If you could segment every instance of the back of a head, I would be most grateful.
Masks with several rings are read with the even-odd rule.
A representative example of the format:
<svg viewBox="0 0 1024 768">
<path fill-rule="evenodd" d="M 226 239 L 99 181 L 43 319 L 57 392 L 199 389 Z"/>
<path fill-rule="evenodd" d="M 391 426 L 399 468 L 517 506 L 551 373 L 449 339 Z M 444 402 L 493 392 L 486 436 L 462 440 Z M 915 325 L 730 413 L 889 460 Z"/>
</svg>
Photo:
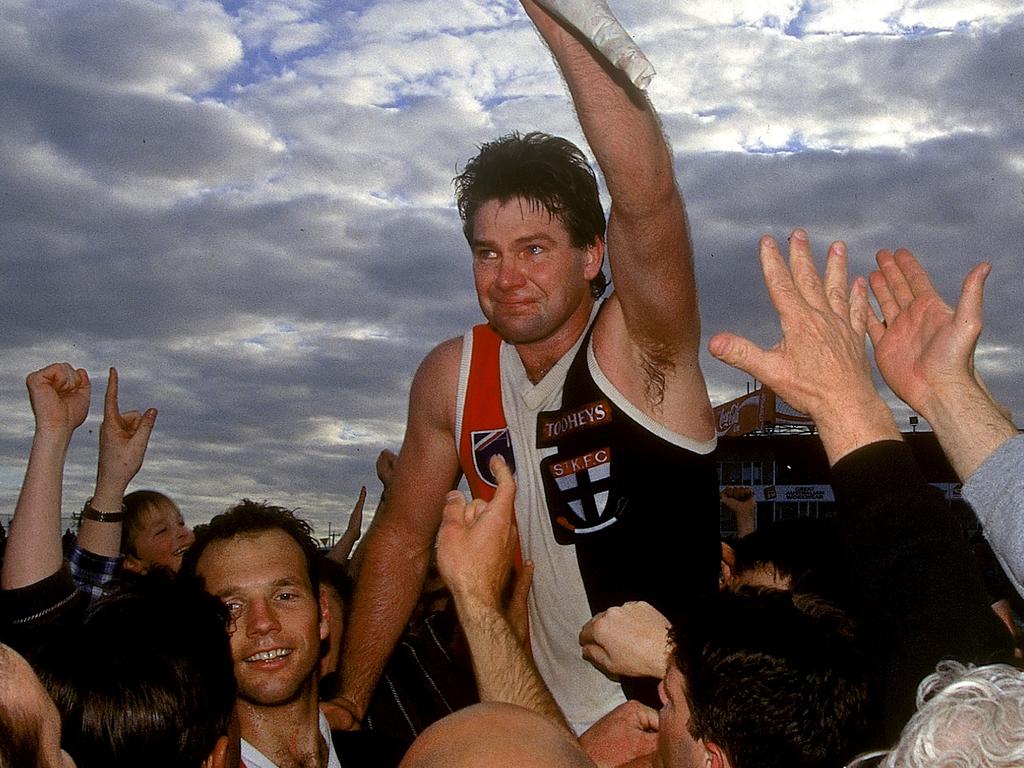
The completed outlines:
<svg viewBox="0 0 1024 768">
<path fill-rule="evenodd" d="M 771 565 L 781 577 L 785 578 L 793 591 L 818 595 L 846 609 L 850 601 L 846 573 L 843 564 L 838 528 L 833 520 L 799 518 L 791 520 L 778 521 L 758 529 L 732 544 L 736 559 L 735 570 L 739 572 L 761 565 Z"/>
<path fill-rule="evenodd" d="M 1024 765 L 1024 672 L 1007 665 L 997 664 L 978 667 L 966 666 L 954 661 L 942 661 L 936 671 L 923 680 L 918 689 L 918 710 L 906 726 L 898 742 L 884 763 L 885 768 L 944 768 L 951 766 L 986 768 L 1010 768 Z"/>
<path fill-rule="evenodd" d="M 190 587 L 172 582 L 166 574 L 157 572 L 133 581 L 129 588 L 99 600 L 78 632 L 45 649 L 41 676 L 61 712 L 64 725 L 63 743 L 80 768 L 112 768 L 144 765 L 148 768 L 198 768 L 210 754 L 220 736 L 226 735 L 235 700 L 236 688 L 227 633 L 227 613 L 218 600 Z"/>
<path fill-rule="evenodd" d="M 840 610 L 817 598 L 775 590 L 743 589 L 736 593 L 725 591 L 713 597 L 684 624 L 674 625 L 675 661 L 685 679 L 690 715 L 689 731 L 694 738 L 715 742 L 726 753 L 733 768 L 829 768 L 856 753 L 865 728 L 868 698 L 867 667 L 855 641 L 852 623 Z"/>
<path fill-rule="evenodd" d="M 460 710 L 431 725 L 419 736 L 403 758 L 399 768 L 491 768 L 502 765 L 524 768 L 594 768 L 594 764 L 567 731 L 541 715 L 511 704 L 483 703 Z"/>
<path fill-rule="evenodd" d="M 0 643 L 0 768 L 61 768 L 71 762 L 60 750 L 60 720 L 53 705 L 28 662 L 12 648 Z"/>
</svg>

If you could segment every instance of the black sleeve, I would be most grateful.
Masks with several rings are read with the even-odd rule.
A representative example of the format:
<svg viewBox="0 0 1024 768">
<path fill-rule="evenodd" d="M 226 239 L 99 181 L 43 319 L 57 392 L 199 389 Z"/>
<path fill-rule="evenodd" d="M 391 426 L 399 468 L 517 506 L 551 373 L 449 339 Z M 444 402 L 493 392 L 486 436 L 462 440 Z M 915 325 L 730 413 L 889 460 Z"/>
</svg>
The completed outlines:
<svg viewBox="0 0 1024 768">
<path fill-rule="evenodd" d="M 88 597 L 76 588 L 66 564 L 62 569 L 42 580 L 26 587 L 0 591 L 0 639 L 26 657 L 31 658 L 32 652 L 64 631 L 78 626 L 84 617 L 88 604 Z"/>
<path fill-rule="evenodd" d="M 862 634 L 871 665 L 885 739 L 893 742 L 914 710 L 917 684 L 944 658 L 981 664 L 1012 659 L 1011 637 L 990 608 L 983 579 L 960 524 L 941 493 L 927 483 L 907 445 L 901 441 L 883 441 L 863 447 L 840 460 L 832 469 L 832 484 L 837 498 L 843 547 L 860 601 Z"/>
</svg>

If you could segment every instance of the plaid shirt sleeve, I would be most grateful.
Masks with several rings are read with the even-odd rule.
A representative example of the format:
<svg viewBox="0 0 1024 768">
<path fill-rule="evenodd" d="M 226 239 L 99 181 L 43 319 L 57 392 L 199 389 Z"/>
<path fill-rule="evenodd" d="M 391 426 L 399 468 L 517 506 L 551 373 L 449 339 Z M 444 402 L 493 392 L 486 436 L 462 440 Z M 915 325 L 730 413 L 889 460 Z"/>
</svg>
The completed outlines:
<svg viewBox="0 0 1024 768">
<path fill-rule="evenodd" d="M 107 584 L 112 581 L 118 570 L 123 559 L 122 555 L 111 557 L 99 555 L 83 549 L 76 543 L 73 547 L 68 558 L 68 563 L 72 578 L 78 588 L 89 596 L 90 603 L 103 596 Z"/>
</svg>

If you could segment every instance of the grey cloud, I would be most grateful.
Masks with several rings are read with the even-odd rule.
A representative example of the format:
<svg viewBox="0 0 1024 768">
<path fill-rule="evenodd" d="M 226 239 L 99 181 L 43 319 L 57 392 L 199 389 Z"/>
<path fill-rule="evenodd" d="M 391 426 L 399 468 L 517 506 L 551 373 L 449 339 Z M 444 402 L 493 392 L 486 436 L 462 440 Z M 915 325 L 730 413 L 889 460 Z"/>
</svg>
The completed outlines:
<svg viewBox="0 0 1024 768">
<path fill-rule="evenodd" d="M 323 527 L 341 524 L 362 482 L 374 487 L 373 462 L 379 449 L 399 447 L 410 380 L 422 356 L 436 343 L 479 321 L 467 249 L 451 201 L 451 178 L 480 143 L 513 129 L 542 129 L 582 141 L 557 76 L 531 29 L 471 2 L 426 20 L 408 14 L 423 5 L 383 6 L 363 20 L 355 11 L 295 17 L 334 25 L 328 48 L 283 61 L 271 78 L 250 46 L 240 73 L 230 44 L 237 24 L 249 46 L 269 45 L 249 19 L 229 19 L 216 5 L 183 5 L 194 33 L 183 42 L 151 24 L 154 6 L 138 3 L 137 40 L 120 39 L 101 18 L 83 32 L 62 16 L 60 36 L 92 51 L 111 48 L 110 73 L 85 52 L 46 62 L 2 45 L 4 110 L 0 117 L 0 319 L 4 365 L 0 377 L 0 502 L 12 510 L 31 425 L 22 378 L 31 369 L 64 357 L 90 369 L 96 383 L 93 415 L 75 441 L 69 463 L 65 509 L 70 512 L 89 495 L 105 366 L 119 365 L 125 406 L 161 408 L 157 430 L 138 486 L 160 486 L 182 500 L 190 520 L 199 521 L 244 494 L 300 506 Z M 750 30 L 662 31 L 647 5 L 631 4 L 626 12 L 658 36 L 649 50 L 660 73 L 653 95 L 678 153 L 677 170 L 693 224 L 705 337 L 729 329 L 771 345 L 779 332 L 756 265 L 756 239 L 767 231 L 783 239 L 792 226 L 806 225 L 820 254 L 831 237 L 847 238 L 857 273 L 870 270 L 875 249 L 903 243 L 925 258 L 943 295 L 955 298 L 963 274 L 979 259 L 993 261 L 982 368 L 996 393 L 1021 414 L 1020 319 L 1024 136 L 1019 121 L 1019 24 L 909 41 L 880 37 L 798 43 Z M 726 134 L 752 136 L 761 123 L 781 123 L 795 133 L 810 130 L 843 152 L 748 153 L 707 151 Z M 912 144 L 891 150 L 867 148 L 868 121 L 891 114 L 917 131 Z M 702 361 L 716 403 L 743 393 L 747 378 L 704 355 Z M 417 34 L 390 39 L 383 16 L 401 12 Z M 134 63 L 141 50 L 153 51 L 152 62 Z M 54 35 L 39 25 L 30 30 L 39 39 Z M 182 61 L 195 61 L 192 75 L 179 69 Z M 128 94 L 125 83 L 150 85 Z M 356 33 L 372 21 L 374 35 Z"/>
</svg>

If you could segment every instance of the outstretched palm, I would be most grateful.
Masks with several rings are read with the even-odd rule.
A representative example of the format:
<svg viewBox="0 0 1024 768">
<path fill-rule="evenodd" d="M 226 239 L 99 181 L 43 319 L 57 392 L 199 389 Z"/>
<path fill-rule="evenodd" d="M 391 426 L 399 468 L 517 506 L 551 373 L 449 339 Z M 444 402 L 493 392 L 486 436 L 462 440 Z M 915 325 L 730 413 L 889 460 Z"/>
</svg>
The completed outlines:
<svg viewBox="0 0 1024 768">
<path fill-rule="evenodd" d="M 982 328 L 981 314 L 983 285 L 989 270 L 988 264 L 977 265 L 967 277 L 955 312 L 936 292 L 923 268 L 909 251 L 900 249 L 895 252 L 881 251 L 876 256 L 880 269 L 872 274 L 870 282 L 882 313 L 882 320 L 871 314 L 868 319 L 868 330 L 873 343 L 876 362 L 883 377 L 895 394 L 916 410 L 926 409 L 929 396 L 937 390 L 974 384 L 973 353 Z"/>
</svg>

